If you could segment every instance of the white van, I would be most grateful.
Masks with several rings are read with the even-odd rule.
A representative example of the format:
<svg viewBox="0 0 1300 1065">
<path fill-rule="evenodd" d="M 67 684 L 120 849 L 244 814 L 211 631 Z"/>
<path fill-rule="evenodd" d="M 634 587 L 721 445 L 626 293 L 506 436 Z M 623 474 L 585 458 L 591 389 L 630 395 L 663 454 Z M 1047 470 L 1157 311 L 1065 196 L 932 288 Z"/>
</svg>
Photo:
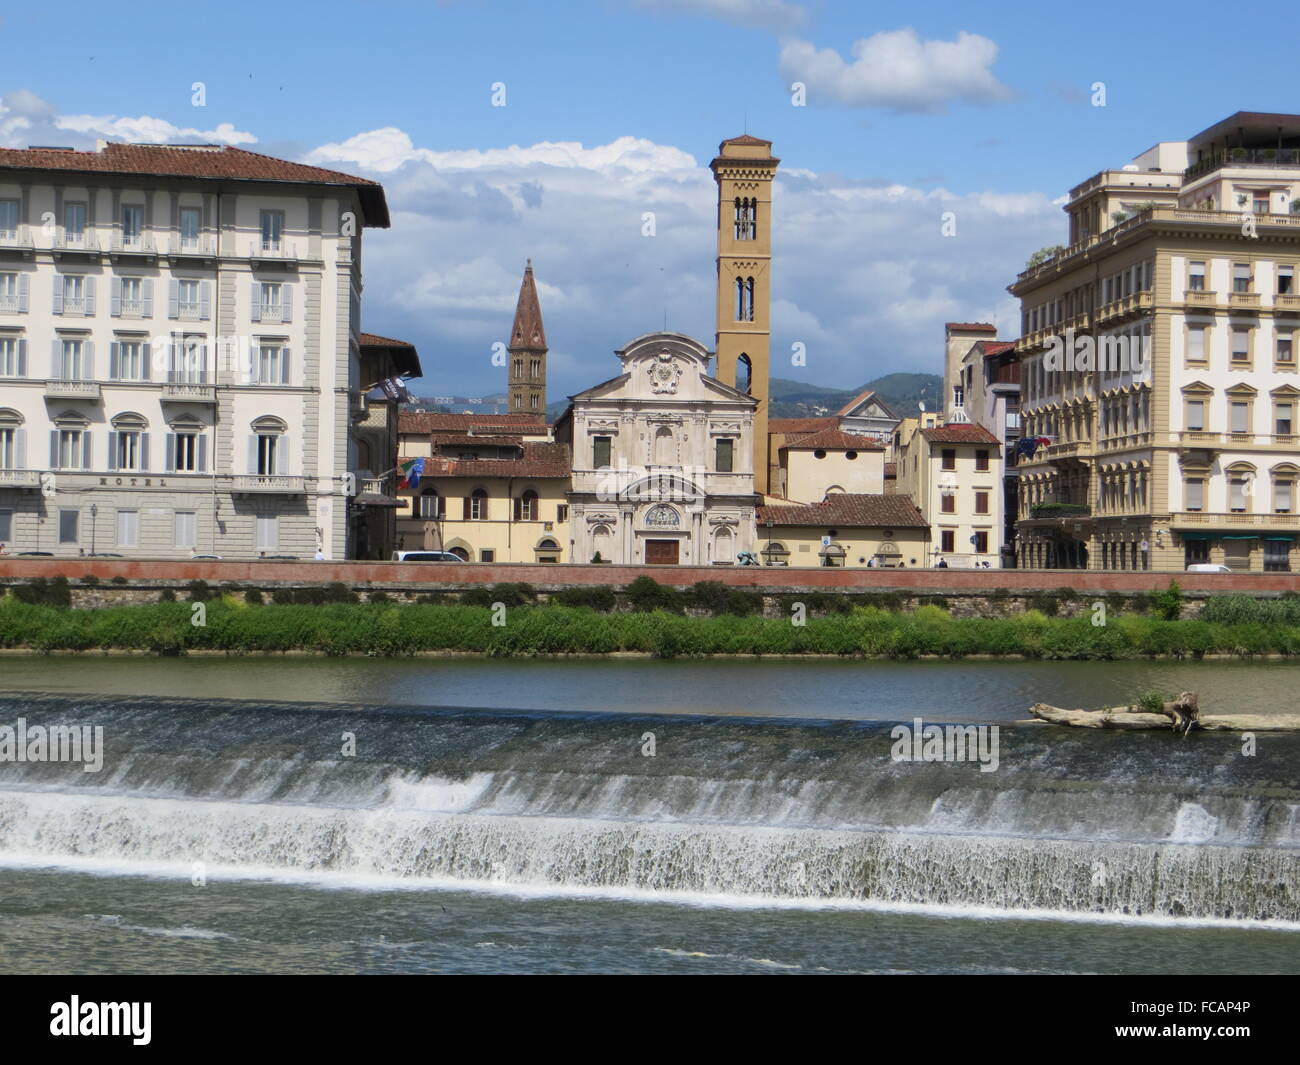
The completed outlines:
<svg viewBox="0 0 1300 1065">
<path fill-rule="evenodd" d="M 1233 571 L 1227 566 L 1222 564 L 1206 563 L 1189 564 L 1186 568 L 1186 572 L 1193 573 L 1232 573 Z"/>
<path fill-rule="evenodd" d="M 465 561 L 458 556 L 449 552 L 422 550 L 395 551 L 392 556 L 392 561 L 403 562 L 446 562 L 459 563 Z"/>
</svg>

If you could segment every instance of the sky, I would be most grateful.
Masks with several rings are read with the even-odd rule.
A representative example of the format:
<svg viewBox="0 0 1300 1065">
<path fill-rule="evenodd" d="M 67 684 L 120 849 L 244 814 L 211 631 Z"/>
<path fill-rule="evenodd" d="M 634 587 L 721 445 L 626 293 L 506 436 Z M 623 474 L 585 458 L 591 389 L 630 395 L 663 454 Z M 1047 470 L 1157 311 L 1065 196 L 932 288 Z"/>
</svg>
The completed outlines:
<svg viewBox="0 0 1300 1065">
<path fill-rule="evenodd" d="M 327 0 L 310 4 L 141 2 L 128 8 L 79 2 L 0 8 L 0 146 L 94 146 L 96 140 L 218 142 L 366 176 L 386 185 L 393 227 L 365 232 L 363 329 L 416 343 L 425 370 L 418 394 L 472 396 L 503 392 L 505 369 L 492 366 L 492 345 L 507 338 L 525 260 L 533 259 L 549 344 L 551 401 L 616 375 L 615 348 L 666 325 L 713 345 L 716 192 L 708 166 L 721 140 L 746 131 L 772 141 L 781 166 L 774 192 L 772 375 L 848 389 L 886 372 L 940 372 L 944 321 L 990 321 L 1014 338 L 1019 314 L 1006 288 L 1036 248 L 1065 241 L 1064 193 L 1102 168 L 1122 165 L 1159 140 L 1182 140 L 1238 110 L 1292 111 L 1294 17 L 1272 10 L 1251 21 L 1249 58 L 1208 28 L 1221 24 L 1221 7 L 1190 0 L 1173 19 L 1166 8 L 1099 1 L 1067 25 L 1054 5 L 743 0 L 423 0 Z M 805 364 L 793 365 L 794 344 L 803 345 Z"/>
</svg>

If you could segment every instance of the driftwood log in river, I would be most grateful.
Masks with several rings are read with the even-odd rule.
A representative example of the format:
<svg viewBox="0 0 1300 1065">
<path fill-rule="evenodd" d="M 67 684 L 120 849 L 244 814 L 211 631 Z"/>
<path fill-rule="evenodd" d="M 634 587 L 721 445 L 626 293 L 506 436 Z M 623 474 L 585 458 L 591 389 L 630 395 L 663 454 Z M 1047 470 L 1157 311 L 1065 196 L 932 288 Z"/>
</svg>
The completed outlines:
<svg viewBox="0 0 1300 1065">
<path fill-rule="evenodd" d="M 1176 733 L 1185 734 L 1194 729 L 1213 731 L 1300 731 L 1300 715 L 1209 715 L 1201 713 L 1197 693 L 1184 691 L 1173 701 L 1165 702 L 1159 713 L 1138 705 L 1107 707 L 1095 710 L 1065 709 L 1042 703 L 1035 704 L 1030 710 L 1034 717 L 1051 723 L 1088 728 L 1144 730 L 1172 728 Z"/>
</svg>

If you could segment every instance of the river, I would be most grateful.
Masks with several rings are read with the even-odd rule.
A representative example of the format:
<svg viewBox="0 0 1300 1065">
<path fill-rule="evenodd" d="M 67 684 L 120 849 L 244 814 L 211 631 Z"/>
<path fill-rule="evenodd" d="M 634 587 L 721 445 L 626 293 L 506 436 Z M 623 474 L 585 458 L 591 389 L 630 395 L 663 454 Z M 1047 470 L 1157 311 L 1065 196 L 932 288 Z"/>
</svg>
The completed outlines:
<svg viewBox="0 0 1300 1065">
<path fill-rule="evenodd" d="M 103 771 L 50 762 L 0 762 L 0 970 L 12 972 L 1297 972 L 1300 961 L 1300 735 L 1260 734 L 1250 755 L 1237 734 L 1107 733 L 1021 723 L 1034 700 L 1084 706 L 1123 700 L 1144 689 L 1196 689 L 1206 710 L 1251 713 L 1294 709 L 1300 666 L 1286 662 L 1142 663 L 549 660 L 8 657 L 0 660 L 0 724 L 102 726 Z M 892 726 L 914 719 L 999 725 L 996 771 L 968 762 L 896 762 Z"/>
</svg>

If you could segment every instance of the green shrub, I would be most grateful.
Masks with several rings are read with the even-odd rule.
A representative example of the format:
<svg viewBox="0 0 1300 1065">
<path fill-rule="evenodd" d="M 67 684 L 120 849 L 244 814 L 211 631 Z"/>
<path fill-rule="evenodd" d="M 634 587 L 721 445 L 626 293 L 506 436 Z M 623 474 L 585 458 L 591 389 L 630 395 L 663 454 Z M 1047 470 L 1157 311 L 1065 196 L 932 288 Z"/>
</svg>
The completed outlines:
<svg viewBox="0 0 1300 1065">
<path fill-rule="evenodd" d="M 99 577 L 93 574 L 86 574 L 81 579 L 81 584 L 88 587 L 94 587 L 99 585 L 100 581 Z"/>
<path fill-rule="evenodd" d="M 264 593 L 259 588 L 247 588 L 244 592 L 244 598 L 245 602 L 251 605 L 263 605 L 265 601 Z"/>
<path fill-rule="evenodd" d="M 1139 693 L 1134 701 L 1134 705 L 1144 712 L 1156 714 L 1164 713 L 1164 704 L 1173 698 L 1158 690 L 1148 689 Z"/>
<path fill-rule="evenodd" d="M 551 602 L 570 607 L 584 607 L 607 613 L 615 608 L 617 601 L 614 591 L 607 586 L 575 586 L 562 589 L 551 596 Z"/>
<path fill-rule="evenodd" d="M 71 603 L 71 592 L 70 585 L 66 577 L 58 576 L 51 579 L 37 577 L 26 583 L 13 586 L 13 596 L 21 602 L 33 605 L 61 608 L 69 607 Z"/>
<path fill-rule="evenodd" d="M 1026 609 L 1040 613 L 1048 617 L 1055 617 L 1059 614 L 1060 604 L 1059 600 L 1051 595 L 1037 594 L 1026 599 Z"/>
<path fill-rule="evenodd" d="M 624 592 L 633 611 L 640 612 L 651 612 L 657 610 L 662 610 L 674 613 L 682 613 L 684 596 L 675 589 L 660 584 L 648 576 L 640 576 L 628 585 Z"/>
<path fill-rule="evenodd" d="M 174 590 L 170 588 L 164 588 L 160 594 L 159 601 L 165 603 L 172 603 L 176 601 L 176 595 Z"/>
<path fill-rule="evenodd" d="M 213 598 L 215 594 L 208 584 L 205 580 L 200 579 L 191 581 L 188 585 L 189 599 L 190 602 L 202 602 Z"/>
<path fill-rule="evenodd" d="M 126 585 L 128 582 L 126 577 L 118 575 L 111 578 L 111 583 L 115 585 Z"/>
<path fill-rule="evenodd" d="M 1181 588 L 1175 580 L 1171 580 L 1166 590 L 1153 594 L 1153 607 L 1156 614 L 1165 620 L 1174 621 L 1180 617 L 1182 608 L 1182 595 Z"/>
</svg>

